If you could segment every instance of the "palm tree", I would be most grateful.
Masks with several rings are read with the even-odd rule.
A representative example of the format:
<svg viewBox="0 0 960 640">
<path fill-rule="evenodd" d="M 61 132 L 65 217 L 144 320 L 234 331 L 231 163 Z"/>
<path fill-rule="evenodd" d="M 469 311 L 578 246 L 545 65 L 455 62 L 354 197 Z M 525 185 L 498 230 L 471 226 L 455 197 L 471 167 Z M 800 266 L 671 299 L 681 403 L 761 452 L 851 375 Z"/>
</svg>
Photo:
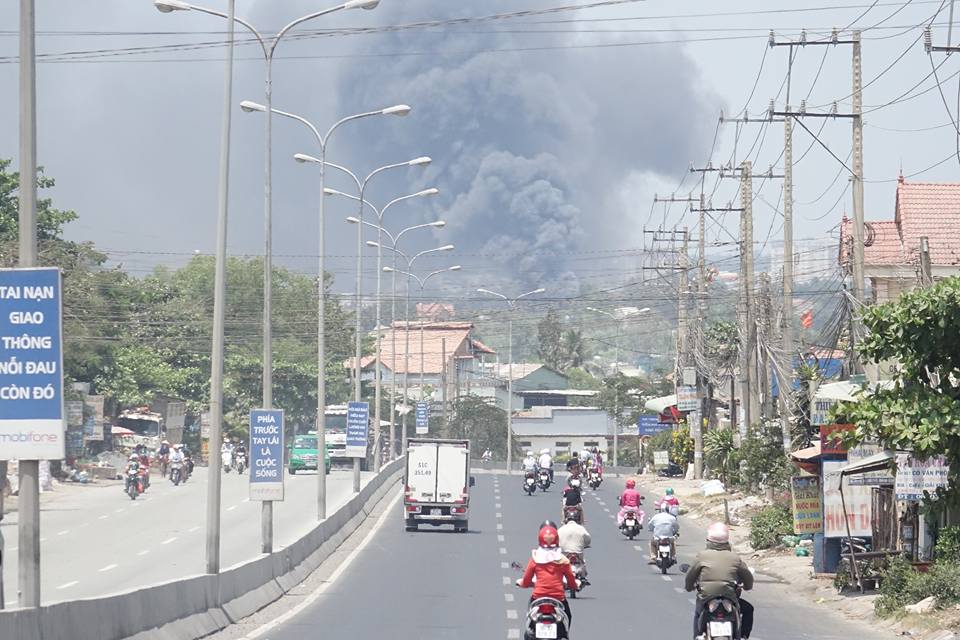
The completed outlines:
<svg viewBox="0 0 960 640">
<path fill-rule="evenodd" d="M 726 485 L 729 476 L 736 471 L 738 463 L 737 449 L 734 442 L 733 431 L 729 429 L 716 429 L 706 433 L 704 437 L 704 451 L 707 462 L 711 467 L 719 471 L 722 482 Z"/>
<path fill-rule="evenodd" d="M 586 359 L 586 349 L 581 330 L 573 329 L 569 329 L 562 334 L 562 356 L 564 368 L 579 367 L 583 366 Z"/>
</svg>

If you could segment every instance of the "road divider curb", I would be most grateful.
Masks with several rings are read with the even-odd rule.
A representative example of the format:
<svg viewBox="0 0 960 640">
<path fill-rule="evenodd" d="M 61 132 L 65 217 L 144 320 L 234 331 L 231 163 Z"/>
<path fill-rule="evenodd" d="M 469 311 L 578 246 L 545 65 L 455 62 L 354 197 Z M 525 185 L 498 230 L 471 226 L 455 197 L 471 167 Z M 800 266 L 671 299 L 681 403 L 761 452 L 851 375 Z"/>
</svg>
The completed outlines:
<svg viewBox="0 0 960 640">
<path fill-rule="evenodd" d="M 14 609 L 0 612 L 0 637 L 21 640 L 193 640 L 214 633 L 270 604 L 306 578 L 365 520 L 379 501 L 391 490 L 397 490 L 397 483 L 403 472 L 403 459 L 388 464 L 343 506 L 297 541 L 282 549 L 224 570 L 219 575 L 199 575 L 108 596 L 55 603 L 35 609 Z"/>
</svg>

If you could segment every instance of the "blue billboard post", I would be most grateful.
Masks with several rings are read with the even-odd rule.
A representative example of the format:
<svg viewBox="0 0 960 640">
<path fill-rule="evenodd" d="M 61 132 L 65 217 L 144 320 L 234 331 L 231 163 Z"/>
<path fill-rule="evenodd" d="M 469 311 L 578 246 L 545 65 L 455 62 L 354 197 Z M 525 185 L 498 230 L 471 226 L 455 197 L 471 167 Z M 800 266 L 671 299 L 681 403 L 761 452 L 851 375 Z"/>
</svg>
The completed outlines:
<svg viewBox="0 0 960 640">
<path fill-rule="evenodd" d="M 346 437 L 345 456 L 354 458 L 353 473 L 353 489 L 357 494 L 360 490 L 360 468 L 361 460 L 367 457 L 369 425 L 369 403 L 352 401 L 348 405 L 346 429 Z"/>
<path fill-rule="evenodd" d="M 429 403 L 425 402 L 418 402 L 416 406 L 416 435 L 424 435 L 429 433 Z"/>
<path fill-rule="evenodd" d="M 250 433 L 249 500 L 254 501 L 284 501 L 284 492 L 283 462 L 284 458 L 284 410 L 260 410 L 250 411 Z"/>
<path fill-rule="evenodd" d="M 65 417 L 62 364 L 62 315 L 61 274 L 58 268 L 0 269 L 0 300 L 2 304 L 0 315 L 0 460 L 20 459 L 20 503 L 18 532 L 20 605 L 26 607 L 37 607 L 40 603 L 39 460 L 60 460 L 65 457 Z M 6 479 L 6 465 L 2 465 L 2 482 Z M 0 536 L 0 555 L 5 546 Z"/>
</svg>

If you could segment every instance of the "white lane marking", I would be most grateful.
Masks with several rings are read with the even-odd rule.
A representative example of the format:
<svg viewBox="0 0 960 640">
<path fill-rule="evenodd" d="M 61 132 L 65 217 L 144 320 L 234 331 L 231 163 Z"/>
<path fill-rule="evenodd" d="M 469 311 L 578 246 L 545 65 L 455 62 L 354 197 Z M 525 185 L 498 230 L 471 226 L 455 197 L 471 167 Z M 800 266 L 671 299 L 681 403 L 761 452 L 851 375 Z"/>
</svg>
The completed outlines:
<svg viewBox="0 0 960 640">
<path fill-rule="evenodd" d="M 79 584 L 79 581 L 73 581 L 66 583 L 56 587 L 57 590 L 61 590 L 69 588 Z"/>
<path fill-rule="evenodd" d="M 501 562 L 501 568 L 503 569 L 507 569 L 510 567 L 510 563 L 506 562 Z"/>
<path fill-rule="evenodd" d="M 502 508 L 502 504 L 500 502 L 496 502 L 498 503 L 495 503 L 495 508 L 499 509 Z"/>
<path fill-rule="evenodd" d="M 169 544 L 173 542 L 178 538 L 176 537 L 172 537 L 162 542 L 159 544 L 165 545 Z"/>
<path fill-rule="evenodd" d="M 516 629 L 510 629 L 507 636 L 508 640 L 519 640 L 520 636 L 520 630 Z"/>
<path fill-rule="evenodd" d="M 668 575 L 661 575 L 661 578 L 665 581 L 672 581 L 672 577 Z"/>
<path fill-rule="evenodd" d="M 511 578 L 508 576 L 503 576 L 502 579 L 502 584 L 505 585 L 510 585 L 511 583 Z"/>
<path fill-rule="evenodd" d="M 124 512 L 126 510 L 123 508 L 121 508 L 116 510 L 113 512 L 119 514 Z"/>
<path fill-rule="evenodd" d="M 100 572 L 106 572 L 111 570 L 117 568 L 118 564 L 110 564 L 98 570 Z"/>
<path fill-rule="evenodd" d="M 513 620 L 518 618 L 518 614 L 516 610 L 515 609 L 511 609 L 506 611 L 507 618 Z"/>
<path fill-rule="evenodd" d="M 675 592 L 682 594 L 683 594 L 685 590 L 683 588 L 679 587 L 674 587 Z"/>
<path fill-rule="evenodd" d="M 237 507 L 237 505 L 234 505 L 227 508 L 226 511 L 232 511 L 236 509 Z"/>
<path fill-rule="evenodd" d="M 246 498 L 242 500 L 243 503 L 247 503 L 251 501 L 250 500 L 249 498 Z"/>
<path fill-rule="evenodd" d="M 688 601 L 691 604 L 696 604 L 696 602 L 695 598 L 689 598 Z"/>
<path fill-rule="evenodd" d="M 501 512 L 496 512 L 495 517 L 499 519 L 503 519 L 501 518 L 503 517 Z"/>
<path fill-rule="evenodd" d="M 602 506 L 606 506 L 606 503 L 598 498 L 597 500 L 600 505 Z"/>
<path fill-rule="evenodd" d="M 498 533 L 497 539 L 498 537 L 498 542 L 505 542 L 505 536 L 503 535 L 499 535 Z"/>
<path fill-rule="evenodd" d="M 643 549 L 642 545 L 633 545 L 633 548 L 638 551 L 642 552 L 643 550 Z"/>
<path fill-rule="evenodd" d="M 496 525 L 496 529 L 499 530 L 503 530 L 503 524 L 501 523 L 497 523 Z"/>
<path fill-rule="evenodd" d="M 604 511 L 609 514 L 610 513 L 610 509 L 608 508 L 604 508 Z"/>
<path fill-rule="evenodd" d="M 64 530 L 57 533 L 58 536 L 61 536 L 69 534 L 69 530 Z"/>
<path fill-rule="evenodd" d="M 188 530 L 188 533 L 193 533 L 200 530 L 202 528 L 199 526 L 195 526 Z"/>
<path fill-rule="evenodd" d="M 109 518 L 109 515 L 102 515 L 97 519 L 103 520 Z"/>
<path fill-rule="evenodd" d="M 42 543 L 43 542 L 47 541 L 47 538 L 45 537 L 41 537 L 39 541 Z"/>
<path fill-rule="evenodd" d="M 6 606 L 9 607 L 18 603 L 16 599 L 11 599 L 13 600 L 7 600 L 5 603 Z"/>
<path fill-rule="evenodd" d="M 505 547 L 501 547 L 500 546 L 499 551 L 501 555 L 505 555 L 507 554 L 507 550 Z"/>
<path fill-rule="evenodd" d="M 394 517 L 394 510 L 402 495 L 399 491 L 369 532 L 358 545 L 329 576 L 326 581 L 322 583 L 312 592 L 305 597 L 298 605 L 271 621 L 243 636 L 240 640 L 251 640 L 259 637 L 292 618 L 313 604 L 339 577 L 351 564 L 383 527 L 389 518 Z"/>
<path fill-rule="evenodd" d="M 144 556 L 150 553 L 150 549 L 147 549 L 137 553 L 138 556 Z"/>
<path fill-rule="evenodd" d="M 506 593 L 504 594 L 505 602 L 514 602 L 515 598 L 514 594 L 510 593 Z"/>
</svg>

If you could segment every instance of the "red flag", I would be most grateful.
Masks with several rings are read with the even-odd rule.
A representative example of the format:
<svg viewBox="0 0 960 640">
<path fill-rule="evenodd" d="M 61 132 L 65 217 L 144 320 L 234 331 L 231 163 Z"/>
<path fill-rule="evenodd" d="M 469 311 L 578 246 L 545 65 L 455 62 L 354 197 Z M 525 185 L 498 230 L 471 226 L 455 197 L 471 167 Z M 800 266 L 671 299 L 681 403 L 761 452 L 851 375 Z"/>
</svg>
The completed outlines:
<svg viewBox="0 0 960 640">
<path fill-rule="evenodd" d="M 801 326 L 805 329 L 810 329 L 813 324 L 813 314 L 812 310 L 808 310 L 801 315 Z"/>
</svg>

